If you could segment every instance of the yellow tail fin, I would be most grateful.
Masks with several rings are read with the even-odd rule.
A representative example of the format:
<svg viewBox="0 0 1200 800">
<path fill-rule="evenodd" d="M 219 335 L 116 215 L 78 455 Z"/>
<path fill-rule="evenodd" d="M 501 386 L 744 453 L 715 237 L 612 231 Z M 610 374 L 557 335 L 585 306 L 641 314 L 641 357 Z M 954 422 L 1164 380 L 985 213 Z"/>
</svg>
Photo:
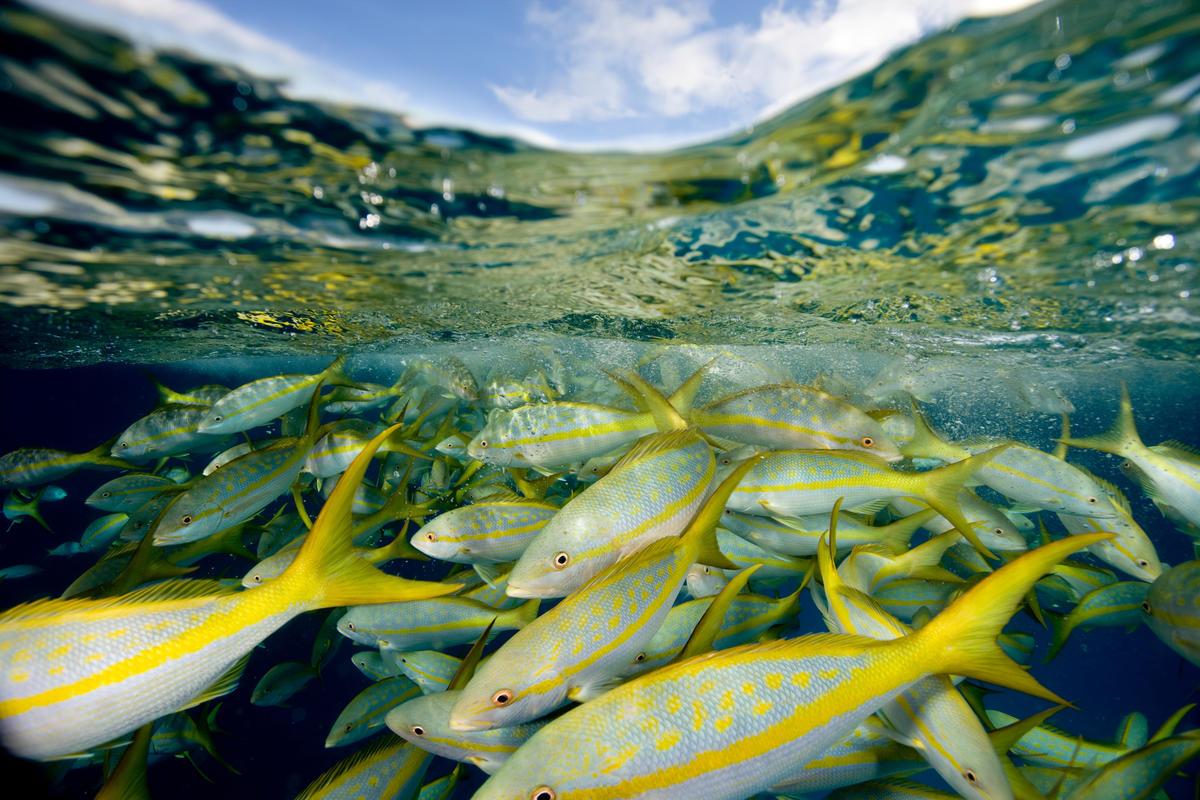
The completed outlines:
<svg viewBox="0 0 1200 800">
<path fill-rule="evenodd" d="M 716 531 L 730 496 L 748 472 L 762 459 L 757 455 L 748 459 L 735 468 L 708 497 L 681 537 L 681 541 L 693 549 L 693 559 L 709 566 L 725 569 L 738 569 L 737 565 L 729 560 L 720 550 L 716 537 Z"/>
<path fill-rule="evenodd" d="M 923 479 L 923 492 L 920 496 L 932 508 L 944 517 L 983 555 L 992 559 L 997 558 L 983 544 L 964 515 L 958 502 L 957 495 L 963 489 L 966 482 L 979 469 L 1005 449 L 1008 445 L 1002 445 L 967 459 L 924 473 L 919 473 Z"/>
<path fill-rule="evenodd" d="M 1127 386 L 1122 382 L 1120 405 L 1117 418 L 1109 430 L 1091 437 L 1072 437 L 1064 435 L 1057 440 L 1060 444 L 1074 447 L 1097 450 L 1123 456 L 1145 447 L 1137 431 L 1133 415 L 1132 406 Z"/>
<path fill-rule="evenodd" d="M 387 575 L 377 570 L 356 552 L 352 543 L 353 529 L 351 511 L 355 491 L 363 480 L 369 463 L 382 443 L 400 427 L 392 426 L 373 438 L 343 474 L 314 524 L 296 558 L 279 579 L 296 586 L 297 593 L 306 600 L 310 609 L 350 605 L 385 603 L 430 598 L 450 594 L 459 589 L 462 585 L 409 580 Z"/>
<path fill-rule="evenodd" d="M 931 671 L 964 676 L 997 684 L 1058 703 L 1066 702 L 1043 686 L 1001 650 L 996 641 L 1004 626 L 1017 610 L 1026 594 L 1037 580 L 1070 554 L 1112 537 L 1112 534 L 1088 534 L 1068 537 L 1051 543 L 1025 554 L 997 570 L 964 594 L 913 636 L 931 662 Z"/>
<path fill-rule="evenodd" d="M 971 456 L 969 451 L 949 442 L 935 432 L 929 424 L 923 413 L 914 401 L 912 405 L 912 417 L 914 425 L 914 433 L 910 440 L 900 447 L 901 453 L 907 458 L 930 458 L 949 463 L 961 461 Z"/>
</svg>

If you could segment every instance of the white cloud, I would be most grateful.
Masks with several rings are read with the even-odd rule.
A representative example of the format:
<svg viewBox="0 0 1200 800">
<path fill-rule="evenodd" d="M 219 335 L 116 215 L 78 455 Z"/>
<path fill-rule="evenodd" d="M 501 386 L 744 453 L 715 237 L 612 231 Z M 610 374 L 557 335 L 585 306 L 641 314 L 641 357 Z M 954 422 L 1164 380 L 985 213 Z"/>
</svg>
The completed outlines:
<svg viewBox="0 0 1200 800">
<path fill-rule="evenodd" d="M 552 12 L 538 5 L 529 14 L 529 23 L 552 43 L 562 70 L 542 87 L 492 86 L 495 95 L 517 116 L 533 122 L 562 122 L 643 116 L 672 117 L 723 110 L 756 118 L 773 113 L 875 66 L 890 52 L 932 30 L 967 16 L 1013 11 L 1028 4 L 1028 0 L 820 0 L 797 6 L 778 0 L 763 10 L 754 24 L 715 26 L 705 0 L 682 0 L 651 4 L 630 0 L 575 0 Z"/>
</svg>

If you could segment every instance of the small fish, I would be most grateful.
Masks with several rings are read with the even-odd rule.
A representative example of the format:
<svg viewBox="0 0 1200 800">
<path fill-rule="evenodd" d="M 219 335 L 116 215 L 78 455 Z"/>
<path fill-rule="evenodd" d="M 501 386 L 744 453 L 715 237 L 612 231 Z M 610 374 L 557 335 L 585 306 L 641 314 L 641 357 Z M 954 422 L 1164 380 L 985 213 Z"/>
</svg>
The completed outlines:
<svg viewBox="0 0 1200 800">
<path fill-rule="evenodd" d="M 222 451 L 212 458 L 202 471 L 202 476 L 208 476 L 226 464 L 257 449 L 263 449 L 272 445 L 279 440 L 271 438 L 253 442 L 248 441 L 242 442 Z"/>
<path fill-rule="evenodd" d="M 459 434 L 452 434 L 439 441 L 433 449 L 440 454 L 462 461 L 470 457 L 467 454 L 467 445 L 470 440 Z"/>
<path fill-rule="evenodd" d="M 635 412 L 594 404 L 561 401 L 523 406 L 508 411 L 496 410 L 490 414 L 484 427 L 467 445 L 467 456 L 500 467 L 519 466 L 559 469 L 602 455 L 654 432 L 657 428 L 653 415 L 648 412 Z"/>
<path fill-rule="evenodd" d="M 396 676 L 373 683 L 353 698 L 336 718 L 325 741 L 325 748 L 345 746 L 360 741 L 386 728 L 385 719 L 389 711 L 421 694 L 419 687 L 406 677 Z"/>
<path fill-rule="evenodd" d="M 721 553 L 741 570 L 756 564 L 760 566 L 754 575 L 755 579 L 767 580 L 784 579 L 799 579 L 809 572 L 813 566 L 812 560 L 776 554 L 728 531 L 717 530 L 717 539 Z"/>
<path fill-rule="evenodd" d="M 461 773 L 461 766 L 457 765 L 450 773 L 427 784 L 421 788 L 417 796 L 417 800 L 450 800 L 456 790 Z"/>
<path fill-rule="evenodd" d="M 198 431 L 207 434 L 222 434 L 239 433 L 269 422 L 309 402 L 319 384 L 335 386 L 353 384 L 344 373 L 345 357 L 339 356 L 330 366 L 320 373 L 309 375 L 283 375 L 259 379 L 236 388 L 214 403 L 198 423 Z"/>
<path fill-rule="evenodd" d="M 1143 619 L 1142 605 L 1146 600 L 1150 585 L 1140 581 L 1130 582 L 1120 582 L 1101 587 L 1085 595 L 1071 612 L 1062 620 L 1055 619 L 1051 626 L 1053 634 L 1047 660 L 1054 658 L 1069 638 L 1073 631 L 1079 628 L 1087 629 L 1097 627 L 1136 627 Z"/>
<path fill-rule="evenodd" d="M 287 661 L 276 665 L 265 673 L 253 691 L 251 697 L 251 704 L 258 706 L 281 706 L 299 692 L 316 677 L 316 670 L 305 662 Z"/>
<path fill-rule="evenodd" d="M 962 489 L 957 496 L 959 506 L 980 540 L 988 549 L 998 552 L 1017 552 L 1026 550 L 1028 546 L 1026 539 L 1002 510 L 980 498 L 970 489 Z M 923 504 L 910 498 L 896 498 L 889 503 L 893 511 L 903 515 L 912 515 L 926 508 Z M 929 519 L 922 527 L 934 535 L 945 533 L 954 527 L 944 516 L 936 515 Z"/>
<path fill-rule="evenodd" d="M 77 542 L 69 541 L 60 544 L 48 551 L 48 555 L 52 557 L 61 557 L 78 555 L 87 551 Z"/>
<path fill-rule="evenodd" d="M 456 597 L 441 597 L 434 600 L 416 601 L 351 607 L 338 622 L 338 630 L 344 636 L 360 644 L 383 649 L 402 651 L 426 649 L 443 649 L 474 641 L 491 620 L 496 619 L 493 633 L 522 628 L 536 617 L 538 604 L 536 599 L 510 611 L 500 611 L 477 602 Z"/>
<path fill-rule="evenodd" d="M 166 477 L 145 473 L 133 473 L 118 477 L 103 484 L 85 499 L 85 504 L 104 511 L 129 513 L 137 509 L 154 496 L 165 490 L 175 489 L 178 485 Z"/>
<path fill-rule="evenodd" d="M 329 396 L 325 405 L 325 412 L 336 416 L 352 414 L 360 414 L 381 407 L 394 398 L 403 395 L 407 389 L 407 383 L 402 379 L 390 386 L 359 382 L 352 386 L 338 386 Z"/>
<path fill-rule="evenodd" d="M 928 674 L 958 674 L 1007 686 L 1054 701 L 1059 699 L 1000 652 L 993 640 L 1040 575 L 1062 557 L 1094 542 L 1096 537 L 1084 536 L 1053 542 L 993 572 L 922 629 L 898 640 L 880 641 L 830 634 L 746 646 L 709 653 L 645 674 L 555 718 L 528 740 L 477 792 L 474 800 L 549 800 L 576 795 L 614 798 L 703 797 L 707 800 L 739 800 L 769 788 L 849 735 L 873 711 Z M 613 747 L 619 743 L 621 757 L 613 762 Z M 596 767 L 613 763 L 611 771 Z"/>
<path fill-rule="evenodd" d="M 415 746 L 434 754 L 456 761 L 473 764 L 490 775 L 496 772 L 520 746 L 546 723 L 539 721 L 527 722 L 494 729 L 464 731 L 454 728 L 451 722 L 451 713 L 461 694 L 461 690 L 450 690 L 411 699 L 387 713 L 386 722 L 389 729 Z"/>
<path fill-rule="evenodd" d="M 508 594 L 515 597 L 561 597 L 569 594 L 614 563 L 657 539 L 678 536 L 695 514 L 707 494 L 716 470 L 710 446 L 691 429 L 652 435 L 638 443 L 610 473 L 567 502 L 528 545 L 509 577 Z"/>
<path fill-rule="evenodd" d="M 29 577 L 42 573 L 42 568 L 35 565 L 21 564 L 0 567 L 0 581 L 7 580 L 12 580 Z"/>
<path fill-rule="evenodd" d="M 1063 444 L 1108 452 L 1124 458 L 1132 467 L 1133 475 L 1147 495 L 1162 509 L 1194 526 L 1200 526 L 1200 457 L 1192 447 L 1178 442 L 1168 441 L 1148 448 L 1138 434 L 1127 387 L 1123 385 L 1118 416 L 1112 428 L 1105 433 L 1090 437 L 1067 437 L 1060 440 Z"/>
<path fill-rule="evenodd" d="M 1142 606 L 1148 626 L 1166 645 L 1192 663 L 1200 667 L 1200 608 L 1196 603 L 1196 598 L 1200 597 L 1200 561 L 1188 561 L 1167 570 L 1152 584 Z"/>
<path fill-rule="evenodd" d="M 467 401 L 479 400 L 479 389 L 476 379 L 468 367 L 459 359 L 449 356 L 442 355 L 437 358 L 421 358 L 413 359 L 409 366 L 418 375 L 431 386 L 443 389 L 450 398 Z"/>
<path fill-rule="evenodd" d="M 722 518 L 722 527 L 763 548 L 781 554 L 797 556 L 816 556 L 819 539 L 827 533 L 829 526 L 829 515 L 814 515 L 792 518 L 774 518 L 742 513 L 727 508 Z M 926 508 L 885 526 L 870 526 L 846 513 L 839 515 L 838 550 L 846 552 L 860 544 L 880 544 L 895 552 L 906 551 L 912 535 L 937 513 Z"/>
<path fill-rule="evenodd" d="M 433 756 L 388 733 L 375 739 L 348 757 L 340 761 L 320 776 L 297 796 L 294 800 L 396 800 L 400 798 L 411 798 L 419 789 Z"/>
<path fill-rule="evenodd" d="M 1003 451 L 999 448 L 929 472 L 898 472 L 878 457 L 863 453 L 828 450 L 786 450 L 769 453 L 754 468 L 731 498 L 729 507 L 735 511 L 778 517 L 787 517 L 829 513 L 839 497 L 850 508 L 879 505 L 894 497 L 917 496 L 953 523 L 955 528 L 984 554 L 990 555 L 959 507 L 957 497 L 963 483 Z"/>
<path fill-rule="evenodd" d="M 692 565 L 687 572 L 685 583 L 688 594 L 694 598 L 706 598 L 716 596 L 729 582 L 723 570 L 697 563 Z"/>
<path fill-rule="evenodd" d="M 1090 800 L 1102 798 L 1127 798 L 1141 800 L 1153 797 L 1159 788 L 1184 766 L 1200 756 L 1200 731 L 1194 730 L 1177 736 L 1159 740 L 1125 754 L 1088 776 L 1068 794 L 1066 800 Z"/>
<path fill-rule="evenodd" d="M 460 668 L 462 660 L 436 650 L 422 650 L 402 652 L 387 651 L 386 655 L 391 658 L 401 673 L 419 686 L 423 694 L 442 692 L 446 690 L 451 680 Z"/>
<path fill-rule="evenodd" d="M 305 458 L 304 470 L 319 478 L 329 478 L 342 473 L 377 431 L 378 426 L 359 420 L 347 420 L 339 423 L 317 440 Z M 415 458 L 428 459 L 426 455 L 404 444 L 403 434 L 389 440 L 379 449 L 379 453 L 400 452 Z"/>
<path fill-rule="evenodd" d="M 106 442 L 85 453 L 71 453 L 59 450 L 43 448 L 22 448 L 0 456 L 0 489 L 23 488 L 36 486 L 63 478 L 81 468 L 94 469 L 104 468 L 133 469 L 133 464 L 109 456 L 110 442 Z"/>
<path fill-rule="evenodd" d="M 47 759 L 83 751 L 128 732 L 153 719 L 231 690 L 236 684 L 239 662 L 261 641 L 300 613 L 321 608 L 434 597 L 456 591 L 460 586 L 407 580 L 382 574 L 353 554 L 349 541 L 351 487 L 361 481 L 374 450 L 392 430 L 382 433 L 348 471 L 349 485 L 329 499 L 299 555 L 282 577 L 259 589 L 233 593 L 214 581 L 173 580 L 122 596 L 95 600 L 40 600 L 0 613 L 0 737 L 7 749 L 25 758 Z"/>
<path fill-rule="evenodd" d="M 165 404 L 188 405 L 203 405 L 210 406 L 230 391 L 224 385 L 211 384 L 204 385 L 185 391 L 177 391 L 169 388 L 151 376 L 152 381 L 158 393 L 161 403 Z"/>
<path fill-rule="evenodd" d="M 395 677 L 401 674 L 398 668 L 390 659 L 386 659 L 378 650 L 369 650 L 355 653 L 350 659 L 352 664 L 365 676 L 374 682 Z"/>
<path fill-rule="evenodd" d="M 891 463 L 903 458 L 897 445 L 889 439 L 879 422 L 845 401 L 814 388 L 792 384 L 781 384 L 752 388 L 724 398 L 691 412 L 689 419 L 708 434 L 727 440 L 777 449 L 827 449 L 860 451 L 874 454 Z"/>
<path fill-rule="evenodd" d="M 1097 545 L 1092 552 L 1098 559 L 1142 581 L 1153 582 L 1162 572 L 1163 568 L 1155 547 L 1143 529 L 1133 518 L 1126 498 L 1115 486 L 1099 479 L 1095 479 L 1105 493 L 1102 499 L 1104 509 L 1112 513 L 1112 517 L 1080 517 L 1060 513 L 1057 516 L 1069 534 L 1110 531 L 1115 534 L 1115 538 Z"/>
<path fill-rule="evenodd" d="M 479 395 L 483 405 L 490 408 L 511 409 L 525 405 L 550 402 L 558 398 L 558 393 L 548 385 L 544 376 L 539 374 L 521 379 L 494 377 L 486 383 Z"/>
<path fill-rule="evenodd" d="M 454 563 L 472 564 L 481 562 L 500 563 L 515 561 L 557 512 L 558 507 L 545 502 L 507 494 L 500 494 L 472 504 L 453 509 L 427 522 L 412 537 L 412 546 L 433 558 Z"/>
<path fill-rule="evenodd" d="M 276 578 L 284 572 L 296 558 L 302 547 L 306 536 L 300 536 L 270 556 L 260 561 L 243 576 L 240 584 L 246 588 L 254 588 Z M 376 548 L 355 548 L 354 552 L 367 563 L 378 566 L 393 560 L 411 557 L 412 551 L 406 539 L 400 534 L 389 544 Z"/>
<path fill-rule="evenodd" d="M 229 437 L 199 430 L 200 423 L 207 415 L 211 407 L 206 405 L 166 405 L 158 408 L 135 422 L 119 435 L 111 450 L 111 456 L 139 461 L 145 461 L 187 453 L 202 453 L 218 451 L 227 448 L 231 441 Z"/>
</svg>

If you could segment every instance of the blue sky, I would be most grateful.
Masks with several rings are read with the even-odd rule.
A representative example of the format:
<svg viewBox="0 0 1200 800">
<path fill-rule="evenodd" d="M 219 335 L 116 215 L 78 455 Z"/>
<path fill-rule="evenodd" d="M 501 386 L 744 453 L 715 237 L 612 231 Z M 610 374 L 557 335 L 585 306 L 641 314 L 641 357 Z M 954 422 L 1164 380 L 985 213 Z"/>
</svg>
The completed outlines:
<svg viewBox="0 0 1200 800">
<path fill-rule="evenodd" d="M 514 135 L 542 144 L 580 149 L 656 149 L 698 142 L 741 129 L 874 66 L 892 50 L 967 16 L 1011 12 L 1029 0 L 560 0 L 510 0 L 434 3 L 396 0 L 35 0 L 38 4 L 117 31 L 150 46 L 182 47 L 208 59 L 230 61 L 260 74 L 286 79 L 294 96 L 355 102 L 407 113 L 419 124 L 449 124 Z"/>
</svg>

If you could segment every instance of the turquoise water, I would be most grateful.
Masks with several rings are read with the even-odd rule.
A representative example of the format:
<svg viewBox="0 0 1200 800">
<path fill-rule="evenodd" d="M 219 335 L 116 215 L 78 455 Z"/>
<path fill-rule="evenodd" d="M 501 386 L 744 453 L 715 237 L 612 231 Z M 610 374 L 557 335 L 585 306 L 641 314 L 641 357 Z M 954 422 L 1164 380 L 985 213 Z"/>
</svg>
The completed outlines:
<svg viewBox="0 0 1200 800">
<path fill-rule="evenodd" d="M 1126 381 L 1145 442 L 1200 443 L 1198 204 L 1200 181 L 1200 11 L 1194 3 L 1043 3 L 1009 17 L 967 21 L 897 53 L 876 69 L 727 139 L 662 154 L 567 153 L 465 130 L 413 128 L 389 113 L 290 99 L 270 80 L 178 53 L 153 52 L 15 3 L 0 4 L 0 363 L 0 453 L 29 445 L 84 451 L 116 434 L 157 404 L 147 371 L 177 389 L 214 382 L 232 387 L 263 375 L 320 371 L 335 355 L 348 354 L 354 379 L 389 385 L 416 361 L 461 362 L 479 384 L 538 375 L 571 400 L 621 403 L 601 369 L 634 369 L 668 390 L 712 360 L 702 397 L 780 381 L 815 383 L 865 409 L 907 409 L 914 397 L 948 437 L 1007 436 L 1050 450 L 1064 411 L 1082 435 L 1106 429 Z M 210 785 L 180 758 L 151 765 L 154 795 L 290 797 L 350 750 L 321 747 L 328 725 L 366 681 L 350 664 L 348 642 L 325 674 L 283 709 L 249 706 L 250 691 L 272 664 L 305 656 L 320 620 L 310 614 L 272 638 L 254 654 L 240 690 L 223 702 L 217 746 L 242 775 L 197 756 Z M 1197 695 L 1198 672 L 1143 627 L 1080 631 L 1056 660 L 1034 666 L 1038 678 L 1077 704 L 1054 721 L 1073 733 L 1107 740 L 1124 714 L 1141 710 L 1154 726 Z M 81 503 L 106 474 L 82 471 L 60 482 L 69 498 L 44 507 L 53 535 L 22 520 L 4 537 L 0 565 L 35 564 L 40 575 L 0 582 L 2 606 L 60 592 L 95 561 L 96 555 L 47 556 L 99 515 Z M 1070 459 L 1121 485 L 1165 564 L 1195 559 L 1192 538 L 1163 517 L 1109 456 L 1073 449 Z M 91 796 L 101 779 L 96 766 L 72 770 L 11 763 L 57 797 Z M 227 556 L 203 564 L 204 577 L 240 577 L 248 565 Z M 789 634 L 824 629 L 808 602 Z M 1003 708 L 1023 714 L 1040 706 L 1006 692 Z M 1190 792 L 1195 766 L 1169 796 Z M 196 472 L 207 455 L 177 462 Z M 479 430 L 469 402 L 462 425 Z M 436 761 L 428 776 L 447 773 L 450 762 Z"/>
</svg>

